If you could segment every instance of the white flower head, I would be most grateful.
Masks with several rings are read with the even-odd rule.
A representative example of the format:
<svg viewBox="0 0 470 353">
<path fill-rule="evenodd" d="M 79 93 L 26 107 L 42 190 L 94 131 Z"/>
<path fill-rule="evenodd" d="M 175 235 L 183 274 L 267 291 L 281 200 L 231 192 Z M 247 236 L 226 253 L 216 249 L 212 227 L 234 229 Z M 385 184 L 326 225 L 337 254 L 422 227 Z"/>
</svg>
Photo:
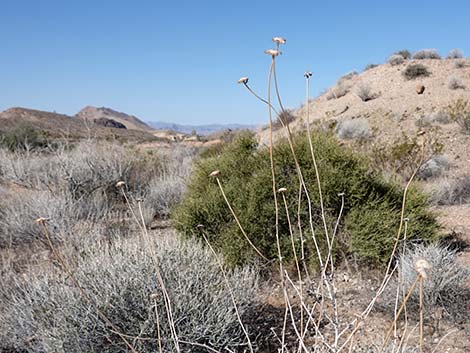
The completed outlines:
<svg viewBox="0 0 470 353">
<path fill-rule="evenodd" d="M 432 268 L 431 264 L 426 260 L 422 258 L 416 261 L 414 265 L 415 265 L 415 269 L 418 274 L 424 279 L 427 279 L 428 277 L 426 271 Z"/>
<path fill-rule="evenodd" d="M 278 45 L 281 45 L 286 44 L 286 39 L 281 37 L 277 37 L 277 36 L 272 38 L 272 41 Z"/>
<path fill-rule="evenodd" d="M 236 82 L 239 84 L 247 84 L 249 80 L 249 78 L 247 77 L 242 77 Z"/>
<path fill-rule="evenodd" d="M 211 172 L 209 176 L 212 177 L 218 177 L 220 175 L 220 171 L 218 170 L 214 170 L 216 171 Z"/>
<path fill-rule="evenodd" d="M 272 55 L 270 56 L 275 57 L 281 54 L 281 52 L 279 50 L 275 49 L 267 49 L 269 50 L 265 50 L 265 54 Z"/>
<path fill-rule="evenodd" d="M 287 188 L 283 187 L 280 188 L 276 191 L 279 193 L 283 193 L 287 192 Z"/>
</svg>

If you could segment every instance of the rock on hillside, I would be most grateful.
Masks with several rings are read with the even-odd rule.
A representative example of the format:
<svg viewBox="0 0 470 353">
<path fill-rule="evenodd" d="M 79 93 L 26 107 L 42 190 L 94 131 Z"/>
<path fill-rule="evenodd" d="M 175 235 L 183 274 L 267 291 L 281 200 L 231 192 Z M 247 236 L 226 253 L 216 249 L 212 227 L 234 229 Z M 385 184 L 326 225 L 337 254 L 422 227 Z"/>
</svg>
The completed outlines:
<svg viewBox="0 0 470 353">
<path fill-rule="evenodd" d="M 153 129 L 148 125 L 135 116 L 113 110 L 113 109 L 102 107 L 87 106 L 75 115 L 75 117 L 94 121 L 98 119 L 104 118 L 113 120 L 124 125 L 127 129 L 134 130 L 149 131 Z"/>
</svg>

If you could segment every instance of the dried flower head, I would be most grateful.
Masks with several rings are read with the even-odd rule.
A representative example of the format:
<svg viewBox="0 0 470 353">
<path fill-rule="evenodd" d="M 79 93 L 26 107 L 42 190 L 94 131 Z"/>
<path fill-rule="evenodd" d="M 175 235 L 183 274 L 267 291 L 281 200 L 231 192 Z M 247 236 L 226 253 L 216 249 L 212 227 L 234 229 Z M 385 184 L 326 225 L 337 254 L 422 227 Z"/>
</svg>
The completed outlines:
<svg viewBox="0 0 470 353">
<path fill-rule="evenodd" d="M 312 72 L 308 71 L 307 70 L 304 74 L 304 77 L 307 79 L 311 78 L 313 74 Z"/>
<path fill-rule="evenodd" d="M 125 186 L 125 182 L 123 181 L 118 181 L 115 186 L 118 188 Z"/>
<path fill-rule="evenodd" d="M 211 172 L 209 176 L 212 177 L 218 177 L 220 175 L 220 171 L 218 170 L 214 170 L 216 171 Z"/>
<path fill-rule="evenodd" d="M 242 77 L 236 82 L 239 84 L 247 84 L 249 80 L 249 78 L 247 77 Z"/>
<path fill-rule="evenodd" d="M 281 37 L 274 37 L 273 36 L 272 41 L 278 45 L 281 45 L 286 44 L 286 39 Z"/>
<path fill-rule="evenodd" d="M 159 298 L 159 294 L 156 292 L 155 292 L 151 294 L 150 297 L 152 300 L 157 300 Z"/>
<path fill-rule="evenodd" d="M 287 188 L 283 187 L 280 188 L 276 191 L 279 193 L 283 193 L 287 192 Z"/>
<path fill-rule="evenodd" d="M 426 270 L 428 270 L 432 268 L 432 267 L 428 261 L 424 259 L 418 259 L 415 263 L 415 269 L 419 276 L 420 275 L 423 279 L 427 279 L 427 275 Z"/>
<path fill-rule="evenodd" d="M 281 54 L 281 52 L 279 50 L 275 49 L 267 49 L 269 50 L 265 50 L 265 54 L 272 55 L 270 56 L 275 57 Z"/>
<path fill-rule="evenodd" d="M 39 224 L 43 224 L 47 222 L 49 219 L 50 218 L 40 217 L 36 219 L 35 222 Z"/>
</svg>

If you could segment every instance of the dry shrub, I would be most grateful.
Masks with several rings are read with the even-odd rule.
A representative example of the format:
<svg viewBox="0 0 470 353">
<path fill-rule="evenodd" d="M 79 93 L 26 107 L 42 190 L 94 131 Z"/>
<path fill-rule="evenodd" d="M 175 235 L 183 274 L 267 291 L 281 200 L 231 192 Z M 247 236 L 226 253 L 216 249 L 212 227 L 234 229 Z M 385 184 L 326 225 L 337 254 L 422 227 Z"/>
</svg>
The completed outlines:
<svg viewBox="0 0 470 353">
<path fill-rule="evenodd" d="M 175 150 L 164 152 L 143 152 L 115 144 L 84 142 L 72 149 L 61 148 L 53 155 L 37 153 L 13 153 L 0 149 L 0 180 L 6 183 L 14 183 L 37 191 L 24 190 L 9 199 L 0 214 L 0 248 L 9 244 L 16 245 L 30 243 L 38 238 L 38 226 L 33 223 L 37 217 L 51 217 L 51 224 L 62 233 L 74 228 L 78 224 L 101 224 L 112 233 L 125 234 L 130 228 L 125 221 L 131 217 L 124 197 L 116 186 L 116 182 L 121 180 L 125 181 L 125 189 L 133 208 L 137 211 L 139 200 L 143 200 L 143 211 L 149 224 L 154 218 L 168 218 L 172 208 L 180 199 L 184 191 L 184 180 L 190 173 L 190 167 L 193 151 Z"/>
<path fill-rule="evenodd" d="M 346 120 L 339 123 L 337 127 L 337 136 L 342 139 L 360 139 L 362 140 L 370 138 L 372 136 L 372 132 L 370 128 L 367 120 L 363 118 L 356 119 Z"/>
<path fill-rule="evenodd" d="M 437 50 L 435 49 L 424 49 L 418 51 L 413 54 L 413 59 L 419 60 L 428 59 L 441 59 L 441 57 Z"/>
<path fill-rule="evenodd" d="M 406 60 L 403 56 L 395 54 L 393 55 L 391 55 L 387 60 L 388 63 L 393 66 L 399 65 L 404 63 Z"/>
<path fill-rule="evenodd" d="M 463 133 L 470 134 L 470 105 L 469 101 L 462 98 L 460 98 L 448 106 L 447 111 L 451 119 L 459 124 Z"/>
<path fill-rule="evenodd" d="M 466 87 L 462 80 L 458 77 L 456 76 L 450 76 L 448 79 L 448 88 L 454 90 L 461 89 L 465 89 Z"/>
<path fill-rule="evenodd" d="M 328 100 L 341 98 L 342 97 L 349 93 L 351 89 L 352 83 L 350 82 L 352 78 L 356 77 L 359 74 L 355 71 L 346 74 L 341 77 L 340 77 L 335 86 L 331 89 L 329 91 L 326 96 L 327 101 Z"/>
<path fill-rule="evenodd" d="M 442 205 L 457 205 L 466 204 L 470 203 L 470 176 L 466 175 L 461 177 L 450 181 L 446 180 L 442 180 L 433 190 L 431 199 L 435 204 Z"/>
<path fill-rule="evenodd" d="M 417 277 L 417 273 L 415 269 L 415 264 L 418 259 L 426 259 L 432 266 L 427 278 L 424 282 L 423 293 L 425 308 L 430 311 L 439 306 L 444 308 L 453 314 L 458 313 L 460 307 L 466 300 L 465 294 L 467 293 L 466 286 L 466 282 L 470 273 L 457 260 L 455 252 L 435 244 L 426 246 L 418 245 L 412 249 L 405 252 L 400 258 L 399 273 L 400 280 L 403 281 L 405 292 L 407 292 Z M 411 303 L 418 303 L 419 296 L 417 289 L 411 295 Z"/>
<path fill-rule="evenodd" d="M 432 157 L 422 165 L 418 172 L 418 177 L 425 180 L 442 176 L 444 172 L 448 170 L 450 166 L 450 162 L 448 157 L 444 155 L 436 155 Z"/>
<path fill-rule="evenodd" d="M 195 241 L 181 241 L 172 235 L 160 235 L 149 245 L 135 238 L 126 240 L 117 240 L 111 245 L 92 246 L 75 254 L 73 272 L 93 301 L 91 306 L 70 282 L 68 276 L 53 266 L 27 273 L 23 277 L 8 281 L 0 289 L 1 311 L 0 320 L 0 351 L 28 352 L 37 353 L 62 351 L 77 352 L 129 352 L 120 337 L 114 334 L 97 314 L 95 308 L 99 308 L 122 333 L 144 339 L 130 340 L 138 352 L 154 352 L 158 350 L 156 312 L 158 308 L 163 352 L 176 352 L 172 340 L 161 288 L 155 277 L 155 266 L 150 249 L 152 246 L 169 296 L 176 331 L 181 341 L 208 345 L 211 349 L 241 351 L 246 347 L 246 339 L 238 322 L 226 284 L 213 254 Z M 227 271 L 229 283 L 241 315 L 246 314 L 256 297 L 258 279 L 251 268 Z M 201 348 L 180 342 L 182 351 L 201 351 Z"/>
<path fill-rule="evenodd" d="M 358 86 L 357 93 L 357 94 L 362 101 L 365 102 L 372 100 L 378 97 L 378 94 L 374 93 L 369 85 L 364 83 L 362 83 Z"/>
<path fill-rule="evenodd" d="M 427 68 L 427 67 L 421 64 L 411 64 L 407 66 L 407 67 L 402 73 L 404 77 L 408 80 L 414 79 L 420 77 L 427 77 L 431 75 L 431 73 Z"/>
<path fill-rule="evenodd" d="M 448 59 L 460 59 L 464 57 L 462 50 L 458 49 L 453 49 L 448 53 L 447 58 Z"/>
<path fill-rule="evenodd" d="M 443 110 L 440 110 L 435 112 L 425 115 L 421 117 L 415 121 L 415 125 L 420 128 L 427 127 L 428 127 L 435 123 L 442 124 L 447 124 L 452 122 L 452 121 L 447 111 Z"/>
<path fill-rule="evenodd" d="M 412 58 L 412 54 L 409 50 L 405 49 L 401 50 L 400 50 L 394 53 L 393 55 L 397 55 L 401 56 L 405 59 L 408 60 Z"/>
</svg>

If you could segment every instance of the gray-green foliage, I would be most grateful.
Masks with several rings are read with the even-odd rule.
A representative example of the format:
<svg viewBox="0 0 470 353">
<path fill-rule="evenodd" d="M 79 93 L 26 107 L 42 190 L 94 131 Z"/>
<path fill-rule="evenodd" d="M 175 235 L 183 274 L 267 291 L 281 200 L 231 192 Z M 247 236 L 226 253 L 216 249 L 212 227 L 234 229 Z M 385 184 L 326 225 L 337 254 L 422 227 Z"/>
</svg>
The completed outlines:
<svg viewBox="0 0 470 353">
<path fill-rule="evenodd" d="M 181 341 L 203 344 L 220 351 L 229 349 L 237 351 L 246 347 L 246 339 L 239 324 L 224 278 L 212 253 L 195 241 L 180 241 L 175 236 L 159 234 L 151 245 L 137 239 L 117 240 L 111 245 L 105 244 L 91 246 L 76 253 L 71 266 L 75 275 L 93 301 L 92 305 L 86 301 L 64 272 L 53 266 L 29 272 L 23 277 L 5 279 L 0 289 L 0 351 L 25 352 L 31 353 L 70 352 L 84 353 L 93 352 L 128 352 L 128 348 L 96 312 L 96 308 L 102 311 L 122 333 L 143 339 L 131 340 L 137 352 L 158 352 L 156 310 L 159 314 L 163 351 L 168 352 L 176 351 L 171 338 L 169 322 L 161 288 L 157 281 L 154 259 L 149 248 L 153 247 L 171 304 L 172 313 L 178 337 Z M 228 280 L 241 315 L 247 311 L 255 300 L 258 280 L 254 271 L 249 268 L 227 271 Z M 200 352 L 201 348 L 180 342 L 182 352 Z"/>
</svg>

